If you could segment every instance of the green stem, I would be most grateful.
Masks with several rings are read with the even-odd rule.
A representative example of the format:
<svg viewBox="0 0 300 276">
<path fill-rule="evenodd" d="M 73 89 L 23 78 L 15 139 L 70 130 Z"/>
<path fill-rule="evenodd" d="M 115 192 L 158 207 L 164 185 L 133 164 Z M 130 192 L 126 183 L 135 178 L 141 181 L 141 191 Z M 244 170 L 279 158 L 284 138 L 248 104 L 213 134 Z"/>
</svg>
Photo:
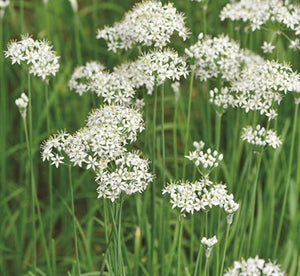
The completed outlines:
<svg viewBox="0 0 300 276">
<path fill-rule="evenodd" d="M 257 189 L 258 179 L 260 168 L 262 157 L 262 150 L 259 154 L 258 164 L 257 164 L 255 180 L 253 189 L 252 190 L 252 195 L 250 203 L 250 227 L 248 241 L 247 250 L 247 254 L 249 254 L 251 242 L 252 240 L 252 236 L 254 221 L 254 217 L 256 201 L 256 197 Z"/>
<path fill-rule="evenodd" d="M 49 223 L 50 227 L 49 232 L 50 242 L 52 238 L 53 222 L 53 183 L 52 172 L 52 168 L 51 164 L 49 164 L 48 173 L 49 194 Z M 50 110 L 49 93 L 48 84 L 45 84 L 45 95 L 46 99 L 47 117 L 46 119 L 47 123 L 47 134 L 50 135 Z"/>
<path fill-rule="evenodd" d="M 35 215 L 35 205 L 34 203 L 35 201 L 33 182 L 31 178 L 32 176 L 32 174 L 30 174 L 31 184 L 31 200 L 32 206 L 31 204 L 32 210 L 32 225 L 33 245 L 33 265 L 34 271 L 36 268 L 36 234 Z M 23 121 L 25 136 L 26 144 L 27 148 L 29 161 L 30 171 L 31 173 L 31 149 L 28 131 L 26 119 L 24 118 L 23 117 Z"/>
<path fill-rule="evenodd" d="M 299 104 L 296 104 L 295 110 L 294 112 L 293 125 L 291 141 L 291 144 L 289 156 L 288 171 L 286 179 L 284 195 L 280 216 L 277 233 L 275 241 L 274 253 L 273 255 L 274 259 L 276 257 L 279 243 L 279 241 L 282 229 L 283 222 L 286 206 L 289 187 L 292 169 L 293 159 L 294 150 L 295 138 L 297 126 L 298 112 L 298 108 Z"/>
<path fill-rule="evenodd" d="M 202 247 L 200 244 L 197 257 L 194 271 L 193 276 L 201 275 L 198 272 L 200 266 L 200 272 L 201 270 L 201 266 L 200 262 L 202 258 Z"/>
<path fill-rule="evenodd" d="M 4 59 L 2 46 L 4 43 L 4 37 L 3 39 L 4 33 L 4 22 L 2 18 L 0 18 L 0 78 L 1 100 L 0 99 L 1 105 L 1 121 L 0 144 L 0 148 L 2 149 L 1 154 L 1 183 L 2 183 L 1 187 L 2 189 L 1 193 L 5 198 L 6 192 L 6 187 L 7 189 L 6 182 L 7 184 L 6 177 L 6 145 L 7 133 L 6 126 L 8 125 L 7 118 L 7 94 L 4 79 L 5 81 L 4 68 Z"/>
<path fill-rule="evenodd" d="M 227 224 L 226 233 L 225 242 L 224 247 L 222 260 L 221 265 L 220 276 L 224 275 L 223 274 L 225 259 L 227 247 L 229 234 L 230 224 Z"/>
<path fill-rule="evenodd" d="M 173 144 L 174 160 L 175 166 L 174 164 L 175 170 L 175 177 L 177 180 L 179 175 L 178 160 L 178 153 L 177 136 L 177 125 L 178 107 L 178 98 L 177 100 L 175 96 L 174 98 L 174 102 L 175 108 L 173 122 Z"/>
<path fill-rule="evenodd" d="M 77 63 L 81 65 L 82 63 L 81 46 L 79 32 L 80 26 L 79 22 L 79 18 L 78 13 L 75 13 L 74 16 L 74 25 L 75 41 L 75 45 L 76 55 Z"/>
<path fill-rule="evenodd" d="M 177 260 L 177 275 L 180 276 L 181 274 L 181 248 L 182 238 L 183 222 L 183 218 L 180 218 L 180 227 L 179 231 L 178 246 L 177 251 L 178 255 Z"/>
<path fill-rule="evenodd" d="M 165 144 L 165 138 L 164 111 L 164 103 L 165 105 L 164 96 L 164 92 L 165 94 L 164 87 L 164 83 L 161 88 L 161 129 L 162 157 L 162 165 L 161 169 L 162 173 L 162 186 L 164 187 L 166 182 L 166 178 L 165 169 L 166 165 Z M 160 242 L 160 246 L 161 252 L 160 250 L 161 257 L 161 261 L 162 275 L 164 275 L 165 265 L 164 266 L 165 245 L 165 234 L 166 220 L 167 214 L 166 216 L 165 200 L 162 201 L 161 210 L 162 217 L 161 225 Z"/>
<path fill-rule="evenodd" d="M 190 129 L 190 123 L 191 111 L 192 101 L 193 85 L 194 77 L 194 73 L 193 69 L 190 76 L 189 89 L 189 93 L 188 108 L 187 121 L 186 130 L 185 143 L 184 152 L 184 156 L 186 156 L 188 152 L 188 141 Z M 183 171 L 183 179 L 185 179 L 186 175 L 186 158 L 184 158 Z"/>
<path fill-rule="evenodd" d="M 153 267 L 154 247 L 154 243 L 156 227 L 156 217 L 155 212 L 156 208 L 155 207 L 155 195 L 156 191 L 155 187 L 155 183 L 154 182 L 151 186 L 151 223 L 152 227 L 151 234 L 150 257 L 149 259 L 150 263 L 150 275 L 153 275 Z M 154 96 L 153 111 L 153 130 L 152 153 L 151 159 L 153 168 L 152 172 L 155 176 L 156 170 L 156 140 L 156 128 L 157 108 L 157 85 L 155 85 L 153 98 Z"/>
<path fill-rule="evenodd" d="M 36 263 L 37 259 L 36 252 L 36 235 L 35 214 L 35 197 L 36 191 L 34 179 L 33 165 L 32 142 L 32 107 L 31 86 L 30 75 L 28 72 L 28 102 L 29 100 L 28 106 L 29 126 L 29 131 L 27 128 L 27 124 L 25 120 L 24 121 L 25 137 L 28 148 L 28 154 L 30 170 L 31 187 L 32 207 L 33 232 L 34 240 L 33 264 L 35 270 L 36 268 Z"/>
<path fill-rule="evenodd" d="M 71 198 L 71 207 L 73 224 L 74 240 L 75 246 L 75 250 L 77 266 L 77 272 L 79 276 L 81 274 L 80 267 L 79 255 L 78 246 L 77 234 L 76 225 L 75 211 L 74 204 L 74 195 L 72 177 L 71 167 L 69 164 L 68 169 L 68 175 L 70 188 Z"/>
</svg>

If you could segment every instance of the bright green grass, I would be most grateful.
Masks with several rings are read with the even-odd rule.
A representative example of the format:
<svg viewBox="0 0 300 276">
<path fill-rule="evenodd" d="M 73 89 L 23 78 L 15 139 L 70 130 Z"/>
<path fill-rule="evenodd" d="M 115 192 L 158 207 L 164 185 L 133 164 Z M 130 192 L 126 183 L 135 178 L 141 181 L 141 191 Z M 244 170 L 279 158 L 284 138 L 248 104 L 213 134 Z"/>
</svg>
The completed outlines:
<svg viewBox="0 0 300 276">
<path fill-rule="evenodd" d="M 276 150 L 267 150 L 260 156 L 251 153 L 252 149 L 239 139 L 242 126 L 252 123 L 253 114 L 246 114 L 238 110 L 230 110 L 218 119 L 208 99 L 209 89 L 221 85 L 216 79 L 203 84 L 198 80 L 188 79 L 182 82 L 180 98 L 177 103 L 168 82 L 150 97 L 142 92 L 147 104 L 144 113 L 146 129 L 134 147 L 141 150 L 150 160 L 157 178 L 144 194 L 125 197 L 113 204 L 109 200 L 97 199 L 96 188 L 92 173 L 75 168 L 69 170 L 67 166 L 49 169 L 48 163 L 42 163 L 39 154 L 41 141 L 59 129 L 76 130 L 84 124 L 87 115 L 97 101 L 88 94 L 81 97 L 69 90 L 67 84 L 74 67 L 92 59 L 98 59 L 110 68 L 128 57 L 135 57 L 133 51 L 125 55 L 115 55 L 107 51 L 104 42 L 95 39 L 96 28 L 120 19 L 135 1 L 120 0 L 108 1 L 79 1 L 80 11 L 74 15 L 67 0 L 50 0 L 47 7 L 40 1 L 14 1 L 10 5 L 0 26 L 0 163 L 1 167 L 0 222 L 0 275 L 79 275 L 99 275 L 103 273 L 121 275 L 202 275 L 219 275 L 222 267 L 226 268 L 238 259 L 258 255 L 263 258 L 277 260 L 290 275 L 300 275 L 300 210 L 299 206 L 300 188 L 300 120 L 296 121 L 295 108 L 292 97 L 288 96 L 283 100 L 276 123 L 277 129 L 284 140 L 283 146 Z M 225 182 L 241 206 L 234 218 L 233 224 L 227 229 L 225 214 L 216 210 L 179 219 L 179 211 L 171 209 L 168 196 L 161 196 L 162 185 L 172 179 L 186 178 L 192 180 L 200 177 L 191 163 L 184 159 L 184 155 L 192 148 L 192 141 L 201 139 L 224 154 L 224 161 L 214 176 L 219 181 Z M 28 93 L 27 71 L 19 66 L 10 64 L 8 60 L 4 60 L 3 51 L 10 39 L 18 39 L 23 31 L 32 34 L 34 38 L 44 37 L 51 41 L 60 56 L 61 68 L 56 77 L 50 82 L 48 99 L 44 84 L 38 79 L 31 77 L 32 113 L 32 167 L 37 195 L 36 201 L 31 184 L 31 167 L 28 156 L 23 124 L 14 101 L 24 91 Z M 226 33 L 241 41 L 241 45 L 259 53 L 262 41 L 273 34 L 272 27 L 250 34 L 234 31 L 236 24 L 220 22 L 218 15 L 225 1 L 210 1 L 206 15 L 199 4 L 183 0 L 176 0 L 174 5 L 181 11 L 186 13 L 187 23 L 194 33 L 186 44 L 175 38 L 173 46 L 182 54 L 185 47 L 195 41 L 200 30 L 211 34 Z M 285 40 L 278 38 L 276 52 L 266 58 L 276 58 L 290 62 L 295 70 L 300 69 L 299 53 L 289 51 Z M 210 236 L 217 235 L 219 241 L 208 261 L 205 265 L 204 248 L 200 248 L 200 240 L 205 235 Z M 252 205 L 255 209 L 254 218 L 250 217 Z M 286 207 L 282 213 L 282 205 L 286 200 Z M 277 231 L 281 224 L 282 230 L 280 236 Z"/>
</svg>

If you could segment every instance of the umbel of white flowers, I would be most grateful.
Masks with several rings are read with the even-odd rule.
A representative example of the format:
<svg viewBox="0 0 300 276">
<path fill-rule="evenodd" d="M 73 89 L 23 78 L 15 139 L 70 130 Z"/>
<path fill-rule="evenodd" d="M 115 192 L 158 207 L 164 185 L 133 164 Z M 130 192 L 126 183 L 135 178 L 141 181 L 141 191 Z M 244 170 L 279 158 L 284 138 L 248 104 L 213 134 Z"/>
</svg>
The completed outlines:
<svg viewBox="0 0 300 276">
<path fill-rule="evenodd" d="M 4 17 L 5 9 L 9 6 L 10 2 L 10 0 L 0 0 L 0 20 Z"/>
<path fill-rule="evenodd" d="M 195 150 L 190 152 L 188 156 L 184 156 L 188 159 L 192 161 L 200 172 L 202 176 L 206 178 L 213 169 L 219 165 L 219 162 L 223 160 L 223 154 L 219 154 L 216 150 L 211 150 L 213 149 L 209 148 L 205 151 L 204 150 L 205 143 L 202 141 L 198 142 L 194 141 L 193 145 L 195 148 Z"/>
<path fill-rule="evenodd" d="M 209 173 L 218 166 L 220 161 L 223 159 L 223 155 L 218 153 L 217 151 L 213 151 L 209 148 L 206 152 L 203 149 L 205 145 L 203 141 L 195 142 L 193 144 L 196 149 L 187 156 L 185 156 L 195 164 L 203 177 L 199 181 L 192 182 L 184 180 L 168 183 L 164 188 L 162 192 L 163 194 L 167 193 L 170 194 L 172 208 L 178 207 L 183 215 L 190 213 L 192 214 L 196 211 L 203 211 L 207 212 L 216 205 L 227 213 L 227 223 L 231 225 L 233 216 L 239 207 L 239 204 L 235 202 L 232 194 L 228 194 L 226 185 L 220 183 L 214 184 L 209 178 Z"/>
<path fill-rule="evenodd" d="M 259 125 L 257 125 L 254 129 L 252 126 L 244 127 L 242 133 L 242 137 L 241 135 L 242 140 L 246 141 L 251 144 L 259 146 L 270 146 L 274 148 L 274 149 L 280 146 L 282 143 L 281 139 L 278 137 L 275 131 L 271 129 L 267 130 Z"/>
<path fill-rule="evenodd" d="M 30 36 L 26 35 L 22 35 L 20 41 L 12 41 L 8 44 L 7 51 L 5 51 L 5 58 L 11 58 L 12 64 L 17 63 L 19 64 L 24 63 L 29 69 L 29 73 L 42 78 L 46 83 L 51 76 L 55 76 L 59 69 L 59 56 L 57 56 L 55 51 L 52 50 L 52 46 L 45 40 L 33 40 Z"/>
<path fill-rule="evenodd" d="M 196 211 L 203 211 L 208 212 L 212 208 L 216 206 L 223 209 L 227 214 L 227 223 L 230 224 L 232 223 L 233 214 L 236 212 L 239 207 L 239 204 L 235 202 L 232 194 L 228 194 L 226 185 L 220 184 L 213 184 L 208 178 L 204 178 L 194 182 L 185 181 L 171 182 L 164 188 L 162 192 L 163 194 L 167 193 L 170 194 L 172 208 L 180 208 L 182 214 L 190 213 L 192 214 Z"/>
<path fill-rule="evenodd" d="M 294 31 L 296 35 L 300 35 L 300 19 L 299 6 L 287 2 L 289 1 L 273 0 L 242 0 L 229 3 L 224 7 L 220 14 L 221 21 L 227 18 L 233 21 L 240 20 L 246 22 L 250 22 L 251 27 L 253 31 L 258 29 L 268 21 L 277 22 L 284 24 L 288 28 Z"/>
<path fill-rule="evenodd" d="M 255 275 L 260 276 L 260 275 L 269 276 L 286 276 L 285 272 L 280 269 L 279 265 L 274 264 L 270 261 L 265 261 L 264 259 L 260 259 L 257 255 L 255 258 L 248 258 L 247 260 L 235 261 L 231 269 L 230 267 L 225 273 L 224 276 L 233 276 L 240 275 L 251 276 Z"/>
<path fill-rule="evenodd" d="M 130 105 L 135 92 L 131 84 L 128 79 L 118 74 L 114 73 L 110 73 L 106 71 L 104 66 L 100 63 L 95 61 L 90 61 L 92 62 L 87 62 L 84 66 L 80 66 L 75 69 L 69 82 L 69 88 L 73 90 L 80 95 L 84 93 L 89 92 L 95 93 L 99 97 L 103 97 L 103 101 L 109 104 L 113 103 L 123 105 Z"/>
<path fill-rule="evenodd" d="M 158 1 L 144 1 L 136 4 L 133 9 L 125 14 L 123 19 L 119 22 L 114 23 L 113 27 L 104 27 L 103 29 L 99 29 L 97 33 L 97 39 L 101 38 L 106 40 L 109 50 L 116 52 L 119 49 L 127 49 L 132 48 L 135 44 L 143 46 L 152 46 L 159 48 L 165 47 L 170 41 L 171 37 L 175 32 L 185 40 L 190 33 L 185 25 L 185 19 L 183 14 L 177 12 L 177 11 L 171 2 L 165 5 Z"/>
<path fill-rule="evenodd" d="M 213 247 L 218 241 L 216 237 L 216 236 L 211 237 L 213 238 L 209 238 L 203 237 L 201 240 L 201 244 L 207 247 L 205 252 L 206 258 L 209 258 L 210 255 Z"/>
<path fill-rule="evenodd" d="M 232 81 L 238 78 L 242 69 L 246 64 L 253 63 L 259 63 L 263 61 L 262 58 L 249 51 L 241 49 L 238 43 L 225 35 L 220 35 L 216 37 L 212 37 L 208 35 L 204 36 L 203 33 L 200 33 L 197 42 L 185 50 L 186 54 L 190 60 L 192 70 L 194 70 L 195 74 L 201 81 L 205 81 L 211 78 L 215 78 L 220 77 L 227 81 Z"/>
<path fill-rule="evenodd" d="M 127 79 L 131 84 L 135 88 L 139 88 L 145 86 L 149 95 L 153 92 L 155 85 L 160 85 L 164 83 L 167 79 L 174 81 L 178 81 L 181 77 L 185 78 L 188 74 L 187 64 L 185 59 L 179 56 L 177 52 L 168 48 L 161 50 L 152 51 L 143 54 L 133 61 L 124 63 L 114 68 L 114 72 L 121 77 Z"/>
<path fill-rule="evenodd" d="M 82 167 L 93 170 L 96 175 L 98 197 L 103 197 L 111 199 L 113 201 L 120 196 L 121 192 L 128 194 L 144 191 L 149 183 L 152 182 L 153 177 L 149 170 L 148 160 L 142 158 L 138 152 L 127 152 L 126 145 L 136 140 L 138 135 L 144 128 L 142 116 L 137 110 L 123 106 L 109 105 L 95 110 L 89 114 L 86 126 L 73 134 L 69 134 L 65 132 L 60 132 L 49 139 L 42 144 L 42 157 L 43 161 L 47 160 L 57 167 L 68 159 L 70 165 Z"/>
<path fill-rule="evenodd" d="M 24 93 L 23 92 L 19 98 L 15 100 L 15 104 L 16 104 L 22 117 L 25 119 L 27 114 L 27 108 L 29 100 L 26 94 Z"/>
</svg>

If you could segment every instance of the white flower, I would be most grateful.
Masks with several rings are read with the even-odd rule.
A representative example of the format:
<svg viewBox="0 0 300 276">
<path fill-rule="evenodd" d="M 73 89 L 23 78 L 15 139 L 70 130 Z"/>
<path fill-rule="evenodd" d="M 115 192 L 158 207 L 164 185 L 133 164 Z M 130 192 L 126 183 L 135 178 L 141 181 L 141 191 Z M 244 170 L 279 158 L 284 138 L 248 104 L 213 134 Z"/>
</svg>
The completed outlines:
<svg viewBox="0 0 300 276">
<path fill-rule="evenodd" d="M 218 153 L 216 150 L 213 150 L 209 148 L 205 151 L 203 150 L 205 143 L 202 141 L 198 142 L 194 141 L 196 142 L 193 142 L 193 146 L 197 149 L 194 151 L 190 152 L 188 156 L 184 156 L 190 160 L 198 167 L 203 176 L 208 176 L 208 175 L 212 169 L 218 166 L 220 161 L 222 161 L 223 157 L 223 155 Z"/>
<path fill-rule="evenodd" d="M 249 22 L 252 30 L 260 29 L 260 27 L 270 21 L 274 22 L 278 22 L 284 25 L 288 28 L 294 31 L 296 35 L 299 31 L 300 20 L 299 11 L 299 7 L 290 3 L 287 4 L 288 1 L 274 0 L 242 0 L 238 1 L 233 1 L 225 6 L 221 12 L 220 15 L 221 20 L 225 20 L 227 18 L 233 21 L 241 20 L 244 22 Z"/>
<path fill-rule="evenodd" d="M 132 62 L 127 62 L 120 65 L 114 68 L 114 73 L 130 82 L 133 87 L 137 88 L 145 86 L 149 94 L 153 92 L 155 85 L 160 85 L 164 83 L 167 79 L 174 81 L 178 81 L 182 77 L 186 77 L 188 74 L 187 64 L 184 58 L 180 57 L 176 51 L 169 49 L 163 49 L 165 50 L 153 51 L 142 55 Z"/>
<path fill-rule="evenodd" d="M 228 36 L 222 35 L 217 37 L 205 36 L 205 38 L 201 32 L 198 38 L 199 40 L 189 48 L 184 51 L 191 60 L 191 67 L 194 71 L 196 76 L 202 81 L 206 81 L 207 79 L 220 77 L 228 82 L 238 78 L 242 69 L 246 64 L 255 63 L 260 63 L 263 59 L 256 55 L 248 51 L 241 49 L 238 43 L 232 40 Z"/>
<path fill-rule="evenodd" d="M 102 197 L 111 199 L 113 202 L 123 192 L 129 195 L 137 192 L 142 193 L 147 187 L 149 183 L 153 181 L 153 175 L 149 171 L 148 160 L 141 158 L 137 152 L 132 153 L 126 153 L 115 160 L 114 159 L 114 163 L 113 170 L 109 170 L 97 172 L 96 181 L 99 185 L 97 189 L 98 195 L 98 199 Z"/>
<path fill-rule="evenodd" d="M 272 53 L 275 47 L 275 46 L 270 43 L 271 42 L 264 41 L 262 46 L 261 47 L 264 53 Z"/>
<path fill-rule="evenodd" d="M 273 109 L 281 102 L 283 95 L 289 92 L 300 92 L 300 75 L 296 72 L 293 71 L 291 67 L 285 64 L 281 64 L 275 61 L 265 61 L 265 62 L 258 64 L 253 63 L 246 66 L 242 71 L 239 78 L 231 82 L 231 94 L 234 95 L 234 107 L 238 107 L 242 108 L 247 112 L 256 110 L 272 119 L 277 115 L 276 111 Z"/>
<path fill-rule="evenodd" d="M 298 39 L 294 39 L 296 40 L 290 41 L 290 43 L 289 48 L 295 50 L 299 50 L 300 48 L 300 40 Z"/>
<path fill-rule="evenodd" d="M 217 111 L 222 114 L 229 106 L 233 106 L 234 102 L 234 96 L 230 93 L 230 89 L 227 88 L 229 87 L 223 87 L 219 90 L 218 88 L 214 88 L 214 89 L 210 91 L 210 97 L 209 101 L 213 104 L 215 105 Z"/>
<path fill-rule="evenodd" d="M 271 276 L 285 276 L 285 272 L 282 271 L 279 266 L 271 262 L 272 261 L 267 262 L 263 259 L 261 259 L 257 256 L 254 258 L 248 258 L 247 260 L 235 261 L 232 267 L 227 270 L 224 275 L 225 276 L 234 276 L 238 275 L 251 276 L 255 275 L 260 276 L 260 275 Z"/>
<path fill-rule="evenodd" d="M 133 10 L 126 13 L 121 21 L 116 23 L 111 27 L 105 27 L 102 29 L 97 31 L 97 39 L 104 38 L 108 45 L 108 49 L 115 52 L 119 49 L 127 49 L 131 48 L 136 44 L 146 46 L 152 46 L 160 48 L 165 47 L 170 41 L 170 39 L 174 32 L 177 32 L 179 36 L 185 40 L 188 36 L 189 32 L 185 25 L 185 19 L 183 14 L 177 12 L 172 3 L 169 3 L 165 5 L 158 1 L 144 1 L 133 6 Z"/>
<path fill-rule="evenodd" d="M 206 258 L 210 258 L 209 257 L 211 253 L 211 251 L 213 247 L 218 241 L 216 237 L 217 236 L 212 236 L 214 237 L 207 239 L 209 238 L 203 237 L 201 240 L 201 244 L 207 247 L 206 252 Z"/>
<path fill-rule="evenodd" d="M 7 52 L 5 50 L 5 57 L 11 59 L 13 65 L 15 63 L 21 64 L 21 62 L 25 62 L 29 69 L 29 73 L 42 78 L 46 83 L 52 75 L 54 77 L 59 69 L 59 65 L 58 60 L 59 58 L 53 50 L 51 45 L 45 40 L 34 40 L 27 35 L 23 35 L 21 41 L 13 41 L 8 44 Z"/>
<path fill-rule="evenodd" d="M 207 211 L 215 206 L 222 208 L 229 215 L 235 213 L 239 207 L 238 203 L 234 202 L 232 194 L 228 194 L 226 189 L 226 185 L 220 184 L 214 184 L 207 178 L 202 178 L 201 180 L 193 182 L 186 181 L 172 182 L 165 187 L 162 192 L 163 194 L 167 193 L 170 194 L 171 200 L 172 208 L 176 207 L 180 209 L 182 213 L 190 213 L 192 214 L 196 211 Z"/>
<path fill-rule="evenodd" d="M 128 79 L 120 74 L 112 73 L 107 72 L 102 64 L 94 61 L 91 61 L 82 66 L 76 68 L 69 82 L 69 87 L 73 90 L 80 95 L 87 92 L 91 92 L 95 93 L 99 97 L 103 97 L 104 102 L 111 104 L 112 103 L 124 105 L 130 105 L 135 92 L 131 84 Z"/>
<path fill-rule="evenodd" d="M 52 163 L 51 161 L 51 165 L 55 165 L 56 168 L 58 168 L 59 164 L 63 163 L 63 161 L 61 161 L 65 158 L 64 157 L 57 154 L 51 157 L 51 159 Z"/>
<path fill-rule="evenodd" d="M 20 97 L 21 98 L 16 99 L 15 102 L 15 103 L 19 109 L 20 112 L 22 117 L 25 118 L 26 118 L 28 102 L 29 102 L 27 95 L 24 93 L 22 93 Z"/>
<path fill-rule="evenodd" d="M 247 128 L 243 128 L 243 130 L 241 138 L 251 144 L 259 146 L 272 146 L 274 149 L 280 146 L 282 143 L 281 139 L 278 137 L 275 131 L 271 129 L 267 130 L 259 125 L 258 125 L 254 128 L 251 126 L 245 127 Z"/>
<path fill-rule="evenodd" d="M 147 160 L 142 158 L 138 153 L 128 153 L 126 147 L 127 143 L 136 141 L 138 133 L 142 131 L 144 127 L 142 116 L 137 110 L 123 106 L 113 105 L 99 108 L 90 113 L 87 120 L 86 126 L 82 128 L 73 134 L 69 134 L 63 131 L 43 142 L 42 147 L 42 157 L 43 161 L 50 160 L 52 165 L 59 166 L 66 157 L 73 166 L 85 167 L 88 170 L 93 170 L 96 175 L 96 181 L 99 185 L 98 190 L 98 197 L 106 197 L 113 201 L 123 192 L 130 194 L 144 191 L 153 178 L 152 174 L 148 172 L 149 168 Z"/>
</svg>

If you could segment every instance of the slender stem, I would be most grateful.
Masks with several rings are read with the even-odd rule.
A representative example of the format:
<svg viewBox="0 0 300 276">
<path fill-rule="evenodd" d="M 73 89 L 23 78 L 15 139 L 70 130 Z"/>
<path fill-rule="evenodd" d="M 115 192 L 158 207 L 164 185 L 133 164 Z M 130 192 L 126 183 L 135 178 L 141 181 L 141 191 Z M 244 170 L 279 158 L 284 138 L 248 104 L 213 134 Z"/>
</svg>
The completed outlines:
<svg viewBox="0 0 300 276">
<path fill-rule="evenodd" d="M 177 100 L 175 96 L 174 98 L 174 102 L 175 108 L 173 122 L 173 144 L 174 160 L 175 166 L 174 164 L 175 170 L 175 178 L 177 179 L 179 175 L 178 170 L 179 170 L 178 165 L 178 153 L 177 136 L 177 125 L 178 107 L 178 98 Z"/>
<path fill-rule="evenodd" d="M 50 229 L 49 227 L 49 232 L 50 242 L 52 238 L 53 222 L 53 183 L 52 172 L 52 168 L 51 164 L 49 164 L 48 173 L 49 194 L 49 223 Z M 50 132 L 50 108 L 49 95 L 49 91 L 48 84 L 45 84 L 45 92 L 46 102 L 47 114 L 46 118 L 47 124 L 47 133 L 49 136 Z"/>
<path fill-rule="evenodd" d="M 21 32 L 23 35 L 24 31 L 25 22 L 24 19 L 24 0 L 20 0 L 20 20 Z"/>
<path fill-rule="evenodd" d="M 177 274 L 178 276 L 182 275 L 181 272 L 181 249 L 182 237 L 183 223 L 183 219 L 182 217 L 178 218 L 180 219 L 180 223 L 179 234 L 178 240 L 177 257 Z"/>
<path fill-rule="evenodd" d="M 76 58 L 78 63 L 81 64 L 82 64 L 81 46 L 79 32 L 80 27 L 79 20 L 79 16 L 77 12 L 75 12 L 74 17 L 74 28 L 75 38 L 75 42 Z"/>
<path fill-rule="evenodd" d="M 190 121 L 191 113 L 192 99 L 193 87 L 194 75 L 194 71 L 193 69 L 190 76 L 189 89 L 189 93 L 188 108 L 187 121 L 186 130 L 185 143 L 184 152 L 184 156 L 188 155 L 187 154 L 188 148 L 188 141 L 190 129 Z M 183 171 L 183 179 L 185 179 L 186 175 L 186 158 L 184 158 Z"/>
<path fill-rule="evenodd" d="M 164 92 L 165 94 L 164 87 L 164 83 L 161 87 L 161 133 L 162 153 L 162 169 L 161 167 L 162 173 L 162 184 L 164 188 L 166 182 L 166 178 L 165 169 L 166 165 L 165 142 L 165 138 L 164 113 L 164 103 L 165 105 L 164 98 Z M 162 201 L 161 210 L 162 217 L 161 226 L 160 241 L 161 255 L 161 259 L 162 275 L 164 275 L 165 266 L 164 264 L 165 244 L 165 237 L 166 217 L 166 213 L 167 209 L 165 207 L 165 202 L 164 200 Z"/>
<path fill-rule="evenodd" d="M 164 92 L 165 94 L 164 87 L 164 83 L 161 88 L 161 125 L 162 147 L 162 175 L 163 187 L 165 184 L 166 178 L 165 171 L 166 161 L 165 144 L 165 134 L 164 117 L 164 104 L 165 106 L 164 97 Z"/>
<path fill-rule="evenodd" d="M 30 170 L 31 187 L 32 207 L 33 232 L 34 240 L 33 265 L 35 269 L 36 267 L 36 263 L 37 259 L 36 252 L 36 235 L 35 214 L 35 197 L 36 191 L 34 177 L 33 166 L 33 162 L 32 143 L 33 145 L 32 138 L 32 105 L 31 88 L 31 84 L 30 75 L 28 72 L 28 98 L 29 102 L 28 105 L 29 127 L 29 131 L 27 128 L 27 124 L 25 120 L 24 119 L 25 138 L 27 142 L 28 148 L 28 154 Z"/>
<path fill-rule="evenodd" d="M 155 184 L 154 182 L 151 186 L 151 223 L 152 227 L 151 234 L 150 257 L 149 259 L 150 263 L 150 275 L 153 275 L 153 267 L 154 247 L 154 243 L 156 227 L 156 220 L 155 209 L 156 211 L 155 204 Z M 153 126 L 152 157 L 152 164 L 153 168 L 152 171 L 155 176 L 156 168 L 156 139 L 156 127 L 157 107 L 157 85 L 155 85 L 153 98 L 154 96 L 153 113 Z"/>
<path fill-rule="evenodd" d="M 1 172 L 0 170 L 1 176 L 1 183 L 2 183 L 1 187 L 2 189 L 1 193 L 4 197 L 6 194 L 6 182 L 7 184 L 6 177 L 6 146 L 7 132 L 6 128 L 7 124 L 7 94 L 4 79 L 5 81 L 4 68 L 4 59 L 2 46 L 4 43 L 4 22 L 3 18 L 0 17 L 0 77 L 1 81 L 0 84 L 1 94 L 0 92 L 1 101 L 0 99 L 1 105 L 1 122 L 0 143 L 0 147 L 2 150 L 1 157 Z"/>
<path fill-rule="evenodd" d="M 32 200 L 31 198 L 32 208 L 32 225 L 33 245 L 34 250 L 33 251 L 33 263 L 34 271 L 36 268 L 36 234 L 35 215 L 35 201 L 33 182 L 31 178 L 32 176 L 32 174 L 30 174 L 31 184 L 31 194 Z M 31 149 L 28 131 L 26 119 L 24 118 L 23 117 L 23 121 L 25 136 L 26 144 L 27 148 L 29 161 L 30 171 L 31 173 Z"/>
<path fill-rule="evenodd" d="M 284 195 L 280 217 L 277 233 L 275 241 L 274 253 L 273 257 L 276 257 L 279 243 L 279 241 L 282 229 L 283 220 L 285 212 L 289 187 L 292 169 L 293 161 L 294 148 L 296 131 L 297 127 L 298 111 L 299 104 L 296 104 L 293 121 L 293 127 L 291 140 L 291 144 L 289 156 L 288 171 L 286 179 Z"/>
<path fill-rule="evenodd" d="M 118 231 L 117 240 L 118 258 L 118 264 L 120 268 L 120 271 L 121 275 L 125 275 L 123 259 L 121 248 L 121 230 L 122 208 L 123 200 L 122 195 L 120 199 L 120 204 L 116 205 L 118 206 Z"/>
<path fill-rule="evenodd" d="M 193 276 L 201 275 L 198 272 L 200 266 L 200 272 L 201 270 L 201 266 L 200 262 L 202 258 L 202 249 L 201 251 L 202 247 L 200 244 L 197 257 L 194 271 Z"/>
<path fill-rule="evenodd" d="M 226 233 L 225 242 L 224 247 L 222 260 L 221 265 L 220 276 L 224 275 L 223 274 L 225 259 L 227 247 L 229 234 L 230 224 L 227 224 Z"/>
<path fill-rule="evenodd" d="M 252 195 L 250 203 L 250 226 L 248 242 L 247 249 L 248 255 L 249 253 L 250 247 L 252 239 L 252 235 L 254 222 L 254 215 L 255 211 L 256 197 L 257 189 L 258 179 L 260 168 L 262 157 L 262 150 L 259 154 L 257 166 L 256 170 L 256 174 L 255 179 L 254 186 L 252 190 Z"/>
<path fill-rule="evenodd" d="M 77 266 L 77 272 L 79 276 L 81 274 L 80 267 L 79 255 L 78 246 L 77 234 L 76 225 L 75 211 L 74 204 L 74 196 L 73 189 L 72 176 L 71 167 L 69 164 L 68 169 L 68 175 L 70 188 L 71 198 L 71 207 L 73 224 L 74 240 L 75 246 L 75 250 Z"/>
</svg>

